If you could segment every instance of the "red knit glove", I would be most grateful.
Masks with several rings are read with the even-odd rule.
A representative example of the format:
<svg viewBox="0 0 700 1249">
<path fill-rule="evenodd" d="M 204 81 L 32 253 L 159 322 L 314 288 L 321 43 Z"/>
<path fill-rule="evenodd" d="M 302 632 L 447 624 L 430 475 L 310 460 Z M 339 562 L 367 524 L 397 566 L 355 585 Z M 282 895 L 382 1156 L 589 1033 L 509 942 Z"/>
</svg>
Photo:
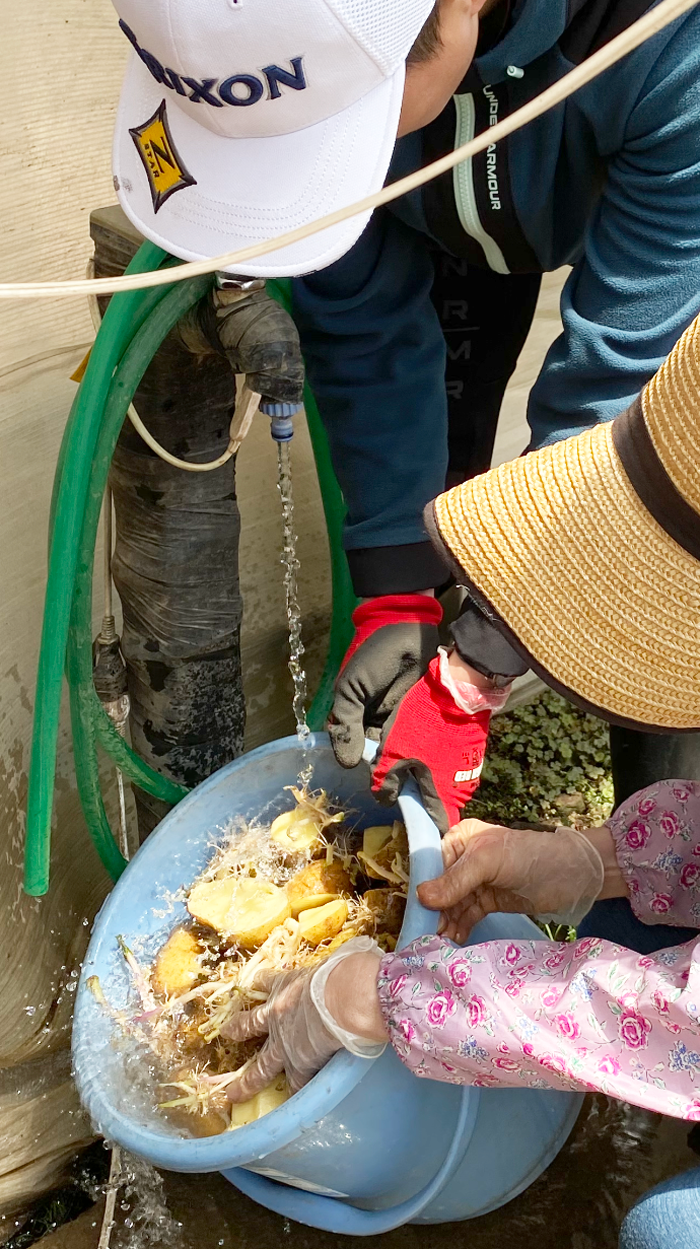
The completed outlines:
<svg viewBox="0 0 700 1249">
<path fill-rule="evenodd" d="M 336 681 L 335 697 L 328 728 L 333 749 L 340 765 L 349 768 L 356 766 L 362 758 L 367 728 L 381 728 L 408 690 L 425 672 L 431 659 L 436 655 L 439 642 L 438 627 L 442 617 L 442 608 L 433 596 L 416 594 L 379 596 L 360 605 L 352 616 L 356 631 Z"/>
<path fill-rule="evenodd" d="M 384 728 L 372 775 L 372 790 L 381 802 L 391 806 L 395 803 L 408 773 L 417 781 L 425 809 L 443 834 L 461 819 L 463 810 L 478 786 L 483 763 L 491 712 L 485 709 L 472 715 L 461 710 L 440 680 L 438 657 L 430 663 L 426 673 L 405 695 Z"/>
</svg>

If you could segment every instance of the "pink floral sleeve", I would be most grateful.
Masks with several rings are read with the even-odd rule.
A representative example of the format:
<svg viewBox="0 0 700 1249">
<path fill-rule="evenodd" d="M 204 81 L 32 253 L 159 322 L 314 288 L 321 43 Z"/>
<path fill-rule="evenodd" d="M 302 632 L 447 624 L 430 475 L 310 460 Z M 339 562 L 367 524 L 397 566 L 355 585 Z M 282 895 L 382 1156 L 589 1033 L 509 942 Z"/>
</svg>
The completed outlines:
<svg viewBox="0 0 700 1249">
<path fill-rule="evenodd" d="M 589 937 L 564 946 L 542 941 L 494 941 L 461 949 L 437 937 L 423 937 L 404 950 L 383 958 L 378 983 L 381 1006 L 393 1046 L 403 1061 L 418 1076 L 466 1085 L 595 1090 L 679 1118 L 700 1120 L 700 933 L 698 940 L 644 957 L 607 941 Z M 623 871 L 633 893 L 635 912 L 647 922 L 700 923 L 698 873 L 686 869 L 700 867 L 700 785 L 674 781 L 652 786 L 624 804 L 610 822 Z"/>
<path fill-rule="evenodd" d="M 628 887 L 631 905 L 638 918 L 646 924 L 666 923 L 700 928 L 700 783 L 672 780 L 658 783 L 639 792 L 626 801 L 607 822 L 614 838 L 617 858 Z"/>
</svg>

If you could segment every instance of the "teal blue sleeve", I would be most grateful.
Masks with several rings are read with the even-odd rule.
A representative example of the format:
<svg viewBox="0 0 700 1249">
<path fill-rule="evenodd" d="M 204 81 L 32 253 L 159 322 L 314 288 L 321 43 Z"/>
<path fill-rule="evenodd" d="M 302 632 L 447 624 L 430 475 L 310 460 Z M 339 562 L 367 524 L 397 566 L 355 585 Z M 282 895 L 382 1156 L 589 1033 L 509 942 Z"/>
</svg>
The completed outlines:
<svg viewBox="0 0 700 1249">
<path fill-rule="evenodd" d="M 596 423 L 613 418 L 629 404 L 652 375 L 700 309 L 700 16 L 697 9 L 680 22 L 659 55 L 650 56 L 648 47 L 635 54 L 648 71 L 629 114 L 621 147 L 609 160 L 606 183 L 585 240 L 583 255 L 572 271 L 562 296 L 563 334 L 553 343 L 531 394 L 528 415 L 534 447 L 562 439 Z M 601 118 L 615 108 L 614 69 L 601 80 L 590 111 L 598 111 L 598 133 L 606 133 Z M 617 75 L 620 84 L 629 84 L 634 66 L 628 65 L 626 75 Z"/>
<path fill-rule="evenodd" d="M 446 346 L 430 296 L 434 268 L 425 237 L 382 210 L 375 213 L 357 243 L 343 258 L 322 271 L 293 281 L 293 305 L 309 379 L 328 438 L 333 464 L 347 507 L 344 541 L 356 593 L 361 597 L 431 588 L 447 576 L 421 521 L 424 506 L 444 488 L 447 457 L 447 415 L 444 379 Z"/>
</svg>

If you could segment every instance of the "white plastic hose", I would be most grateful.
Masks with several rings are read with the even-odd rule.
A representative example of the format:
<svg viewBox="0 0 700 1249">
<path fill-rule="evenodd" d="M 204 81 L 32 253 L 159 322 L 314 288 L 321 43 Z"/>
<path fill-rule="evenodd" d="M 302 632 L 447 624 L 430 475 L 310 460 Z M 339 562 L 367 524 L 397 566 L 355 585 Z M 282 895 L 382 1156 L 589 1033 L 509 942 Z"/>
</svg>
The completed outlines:
<svg viewBox="0 0 700 1249">
<path fill-rule="evenodd" d="M 244 378 L 242 385 L 237 385 L 237 398 L 229 430 L 229 442 L 225 451 L 215 460 L 203 463 L 196 463 L 185 461 L 174 456 L 160 445 L 141 420 L 133 404 L 129 406 L 127 414 L 132 424 L 143 440 L 161 459 L 174 467 L 190 472 L 210 472 L 224 465 L 235 455 L 250 427 L 260 402 L 260 395 L 249 389 Z M 94 292 L 94 261 L 91 257 L 87 266 L 88 280 L 88 304 L 93 325 L 97 334 L 101 324 L 101 315 L 97 298 Z M 241 297 L 245 296 L 248 292 L 241 292 Z"/>
</svg>

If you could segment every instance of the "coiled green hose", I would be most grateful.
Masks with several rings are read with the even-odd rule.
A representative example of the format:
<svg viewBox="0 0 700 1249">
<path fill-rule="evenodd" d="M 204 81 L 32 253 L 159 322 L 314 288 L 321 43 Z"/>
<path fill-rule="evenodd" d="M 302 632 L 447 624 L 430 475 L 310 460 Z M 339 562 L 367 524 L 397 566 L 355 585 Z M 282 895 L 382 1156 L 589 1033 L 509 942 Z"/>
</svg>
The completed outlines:
<svg viewBox="0 0 700 1249">
<path fill-rule="evenodd" d="M 68 677 L 76 774 L 80 799 L 88 827 L 103 864 L 114 880 L 126 866 L 109 827 L 100 790 L 96 747 L 98 743 L 133 782 L 167 802 L 176 803 L 188 791 L 161 775 L 136 755 L 114 728 L 95 693 L 92 677 L 92 569 L 100 510 L 112 456 L 129 405 L 146 368 L 169 330 L 204 293 L 213 280 L 210 275 L 183 283 L 112 296 L 63 434 L 51 506 L 48 573 L 37 681 L 25 844 L 25 891 L 32 896 L 43 896 L 49 888 L 52 810 L 63 669 Z M 330 544 L 333 609 L 328 659 L 308 717 L 311 728 L 320 729 L 330 708 L 334 680 L 351 636 L 350 618 L 355 602 L 341 539 L 344 504 L 331 464 L 327 442 L 313 397 L 307 388 L 305 402 Z M 148 242 L 142 246 L 126 272 L 145 272 L 173 262 L 166 254 Z M 270 283 L 272 294 L 290 308 L 290 283 Z"/>
</svg>

